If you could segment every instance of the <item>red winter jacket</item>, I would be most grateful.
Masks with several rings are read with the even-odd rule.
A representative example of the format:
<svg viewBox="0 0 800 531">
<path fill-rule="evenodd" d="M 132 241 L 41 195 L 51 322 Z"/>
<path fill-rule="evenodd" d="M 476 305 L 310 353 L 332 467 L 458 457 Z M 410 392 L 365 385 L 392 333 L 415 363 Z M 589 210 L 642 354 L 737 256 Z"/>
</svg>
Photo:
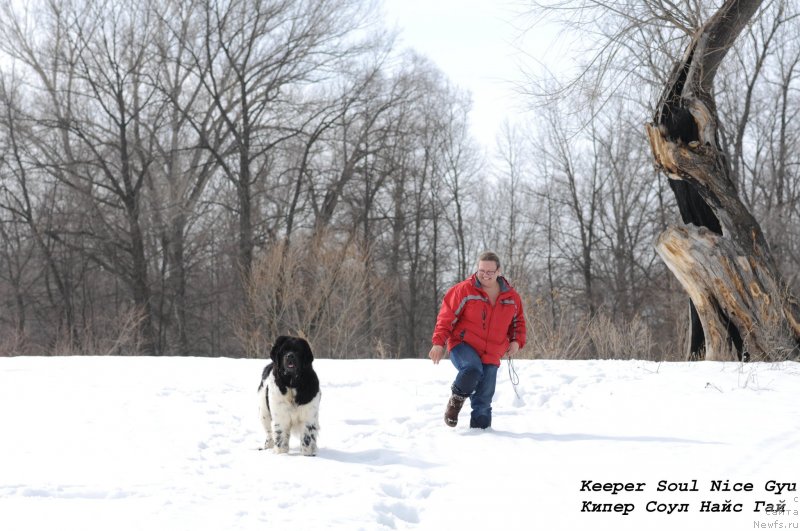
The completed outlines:
<svg viewBox="0 0 800 531">
<path fill-rule="evenodd" d="M 500 360 L 507 350 L 511 341 L 516 341 L 521 349 L 526 343 L 526 327 L 521 299 L 518 294 L 503 277 L 498 277 L 500 292 L 493 307 L 476 274 L 449 289 L 444 298 L 437 320 L 432 339 L 434 345 L 446 345 L 449 351 L 461 342 L 465 342 L 475 349 L 484 364 L 500 365 Z"/>
</svg>

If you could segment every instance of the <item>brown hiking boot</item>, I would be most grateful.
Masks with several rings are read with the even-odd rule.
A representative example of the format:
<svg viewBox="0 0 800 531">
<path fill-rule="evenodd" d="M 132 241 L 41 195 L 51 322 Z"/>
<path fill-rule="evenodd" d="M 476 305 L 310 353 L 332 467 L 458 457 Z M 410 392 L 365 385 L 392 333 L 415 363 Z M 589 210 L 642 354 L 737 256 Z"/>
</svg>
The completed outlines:
<svg viewBox="0 0 800 531">
<path fill-rule="evenodd" d="M 458 395 L 454 393 L 451 396 L 448 402 L 444 417 L 446 425 L 450 427 L 454 427 L 457 425 L 459 413 L 467 397 Z"/>
</svg>

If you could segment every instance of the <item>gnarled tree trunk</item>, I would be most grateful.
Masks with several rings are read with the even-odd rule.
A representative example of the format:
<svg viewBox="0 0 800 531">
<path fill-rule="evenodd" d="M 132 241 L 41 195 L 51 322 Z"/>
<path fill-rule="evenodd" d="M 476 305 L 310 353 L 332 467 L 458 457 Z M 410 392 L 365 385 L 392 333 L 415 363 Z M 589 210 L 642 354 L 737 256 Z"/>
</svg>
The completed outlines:
<svg viewBox="0 0 800 531">
<path fill-rule="evenodd" d="M 685 226 L 669 228 L 656 239 L 656 250 L 687 291 L 691 300 L 692 331 L 688 357 L 714 360 L 774 360 L 797 356 L 800 343 L 800 306 L 784 286 L 760 226 L 740 200 L 732 180 L 729 165 L 717 137 L 718 119 L 713 93 L 713 82 L 718 66 L 738 35 L 755 13 L 763 0 L 728 0 L 694 36 L 683 57 L 675 66 L 656 109 L 654 121 L 646 126 L 656 164 L 667 176 L 676 198 Z"/>
</svg>

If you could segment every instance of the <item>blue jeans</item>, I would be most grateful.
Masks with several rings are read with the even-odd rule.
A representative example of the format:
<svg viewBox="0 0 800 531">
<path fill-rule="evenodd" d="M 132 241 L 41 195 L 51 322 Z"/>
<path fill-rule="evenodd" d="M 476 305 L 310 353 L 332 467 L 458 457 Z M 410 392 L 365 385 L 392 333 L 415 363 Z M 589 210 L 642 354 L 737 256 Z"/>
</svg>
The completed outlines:
<svg viewBox="0 0 800 531">
<path fill-rule="evenodd" d="M 455 368 L 459 371 L 451 388 L 452 392 L 461 396 L 469 396 L 472 410 L 471 414 L 470 427 L 486 429 L 491 425 L 491 404 L 496 385 L 497 366 L 489 364 L 483 364 L 477 352 L 469 345 L 461 342 L 450 351 L 450 358 Z"/>
</svg>

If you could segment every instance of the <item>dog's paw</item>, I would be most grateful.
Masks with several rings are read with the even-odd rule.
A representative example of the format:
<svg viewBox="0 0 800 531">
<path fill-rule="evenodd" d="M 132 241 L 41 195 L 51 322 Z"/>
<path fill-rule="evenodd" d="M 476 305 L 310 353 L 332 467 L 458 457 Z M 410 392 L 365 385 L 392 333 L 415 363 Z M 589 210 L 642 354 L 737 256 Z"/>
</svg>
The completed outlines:
<svg viewBox="0 0 800 531">
<path fill-rule="evenodd" d="M 307 439 L 301 447 L 301 451 L 303 455 L 308 456 L 315 456 L 317 453 L 317 445 L 315 439 L 311 438 L 310 440 Z"/>
</svg>

